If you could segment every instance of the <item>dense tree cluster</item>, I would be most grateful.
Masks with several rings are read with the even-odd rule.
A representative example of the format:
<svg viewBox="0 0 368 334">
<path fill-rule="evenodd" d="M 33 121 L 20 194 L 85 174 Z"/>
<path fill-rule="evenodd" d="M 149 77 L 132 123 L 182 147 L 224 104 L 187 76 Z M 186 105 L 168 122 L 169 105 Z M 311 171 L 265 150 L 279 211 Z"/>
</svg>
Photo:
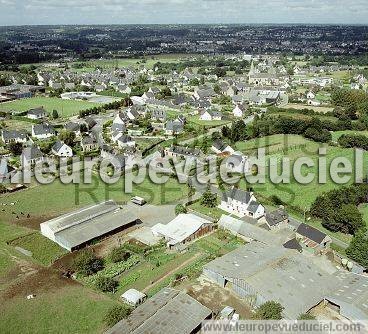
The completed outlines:
<svg viewBox="0 0 368 334">
<path fill-rule="evenodd" d="M 366 268 L 368 268 L 368 238 L 366 229 L 361 229 L 356 233 L 351 242 L 349 246 L 346 250 L 346 254 L 353 260 L 357 262 Z"/>
<path fill-rule="evenodd" d="M 339 231 L 346 233 L 354 234 L 355 233 L 364 226 L 363 218 L 357 207 L 359 204 L 368 202 L 368 184 L 364 183 L 336 189 L 323 194 L 317 197 L 310 210 L 310 213 L 315 217 L 322 219 L 322 225 L 332 231 Z"/>
<path fill-rule="evenodd" d="M 210 190 L 207 190 L 202 196 L 200 201 L 201 205 L 202 205 L 209 208 L 213 208 L 217 206 L 217 194 L 212 193 Z"/>
<path fill-rule="evenodd" d="M 245 124 L 242 120 L 240 120 L 232 123 L 231 127 L 225 126 L 222 129 L 222 137 L 227 138 L 232 142 L 242 141 L 248 139 L 249 137 L 246 125 Z"/>
<path fill-rule="evenodd" d="M 260 118 L 256 117 L 252 129 L 252 137 L 262 137 L 275 134 L 294 134 L 301 135 L 318 142 L 327 142 L 331 141 L 332 137 L 330 133 L 330 122 L 325 122 L 316 117 L 312 117 L 311 119 L 301 119 L 292 117 L 271 115 Z"/>
<path fill-rule="evenodd" d="M 264 320 L 281 320 L 282 318 L 282 313 L 284 309 L 284 308 L 280 303 L 273 301 L 267 301 L 258 308 L 254 316 L 255 319 Z"/>
<path fill-rule="evenodd" d="M 338 142 L 341 147 L 348 148 L 360 148 L 364 150 L 368 150 L 368 137 L 367 137 L 363 135 L 355 135 L 343 134 L 338 140 Z"/>
<path fill-rule="evenodd" d="M 103 276 L 100 276 L 96 278 L 95 285 L 96 289 L 97 289 L 103 292 L 114 292 L 118 285 L 118 282 L 112 278 Z"/>
<path fill-rule="evenodd" d="M 123 305 L 116 305 L 109 309 L 105 316 L 104 315 L 104 320 L 105 324 L 109 327 L 113 326 L 121 320 L 127 318 L 130 314 L 131 313 L 131 309 Z"/>
<path fill-rule="evenodd" d="M 127 107 L 132 105 L 132 101 L 128 98 L 124 98 L 123 100 L 117 101 L 112 102 L 99 107 L 95 107 L 88 109 L 79 111 L 79 118 L 82 118 L 86 116 L 94 114 L 98 114 L 106 110 L 118 109 L 122 107 Z"/>
<path fill-rule="evenodd" d="M 344 115 L 351 119 L 356 119 L 360 116 L 362 116 L 368 113 L 368 94 L 362 90 L 337 89 L 332 92 L 331 97 L 331 102 L 336 106 L 342 107 L 344 109 L 336 109 L 340 113 L 335 116 L 341 116 L 341 111 L 344 110 Z"/>
<path fill-rule="evenodd" d="M 104 264 L 103 259 L 97 258 L 92 251 L 88 250 L 85 250 L 78 254 L 78 256 L 74 259 L 73 264 L 74 270 L 75 270 L 80 274 L 84 276 L 88 276 L 96 273 L 104 268 Z"/>
<path fill-rule="evenodd" d="M 112 249 L 109 255 L 109 258 L 111 262 L 116 263 L 128 260 L 131 254 L 124 248 L 122 247 L 117 247 Z"/>
</svg>

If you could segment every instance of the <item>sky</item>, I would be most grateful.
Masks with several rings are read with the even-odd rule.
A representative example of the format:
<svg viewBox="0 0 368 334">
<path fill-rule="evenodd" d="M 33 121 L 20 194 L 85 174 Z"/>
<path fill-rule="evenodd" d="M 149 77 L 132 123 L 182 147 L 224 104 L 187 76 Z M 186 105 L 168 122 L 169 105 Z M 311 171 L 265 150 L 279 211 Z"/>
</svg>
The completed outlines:
<svg viewBox="0 0 368 334">
<path fill-rule="evenodd" d="M 97 0 L 0 0 L 0 25 L 39 25 L 62 24 L 158 24 L 237 23 L 285 23 L 350 24 L 368 24 L 368 0 Z"/>
</svg>

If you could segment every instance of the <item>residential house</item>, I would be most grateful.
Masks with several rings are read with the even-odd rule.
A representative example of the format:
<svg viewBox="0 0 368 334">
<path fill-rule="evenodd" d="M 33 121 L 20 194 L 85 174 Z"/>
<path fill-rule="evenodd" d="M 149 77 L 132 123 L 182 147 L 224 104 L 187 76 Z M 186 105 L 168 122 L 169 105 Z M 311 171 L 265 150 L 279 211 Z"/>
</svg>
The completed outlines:
<svg viewBox="0 0 368 334">
<path fill-rule="evenodd" d="M 156 109 L 151 112 L 151 117 L 152 119 L 157 121 L 164 122 L 166 119 L 166 111 L 165 111 L 161 109 Z"/>
<path fill-rule="evenodd" d="M 250 166 L 249 161 L 247 156 L 245 156 L 240 152 L 235 152 L 228 157 L 227 157 L 225 161 L 227 169 L 229 172 L 238 173 L 242 173 L 242 174 L 251 172 L 250 171 Z"/>
<path fill-rule="evenodd" d="M 204 99 L 205 100 L 209 100 L 213 98 L 213 97 L 217 95 L 213 89 L 208 87 L 200 87 L 195 90 L 194 95 L 193 95 L 196 100 L 200 100 Z"/>
<path fill-rule="evenodd" d="M 42 153 L 39 148 L 35 146 L 30 146 L 32 147 L 26 147 L 23 151 L 21 157 L 22 166 L 24 167 L 27 166 L 32 166 L 37 163 L 43 160 L 44 158 L 43 154 Z"/>
<path fill-rule="evenodd" d="M 25 131 L 11 130 L 2 130 L 2 134 L 1 136 L 3 143 L 8 144 L 13 143 L 11 142 L 18 143 L 24 143 L 27 141 L 28 137 L 27 133 Z"/>
<path fill-rule="evenodd" d="M 127 85 L 123 84 L 118 84 L 117 89 L 120 93 L 124 94 L 128 94 L 128 96 L 131 92 L 131 88 Z"/>
<path fill-rule="evenodd" d="M 56 133 L 52 125 L 43 123 L 45 124 L 36 124 L 32 125 L 32 137 L 34 137 L 38 139 L 45 139 L 50 138 L 56 135 Z"/>
<path fill-rule="evenodd" d="M 203 121 L 210 121 L 221 120 L 222 118 L 222 113 L 220 112 L 215 111 L 201 110 L 199 119 Z"/>
<path fill-rule="evenodd" d="M 13 176 L 17 173 L 17 170 L 15 168 L 8 164 L 7 160 L 5 159 L 1 159 L 0 164 L 0 184 L 7 182 L 9 182 Z"/>
<path fill-rule="evenodd" d="M 235 118 L 236 117 L 243 118 L 249 107 L 241 104 L 237 104 L 233 110 L 233 114 Z"/>
<path fill-rule="evenodd" d="M 176 158 L 186 158 L 195 159 L 199 158 L 202 152 L 198 149 L 179 146 L 172 145 L 174 146 L 172 146 L 168 148 L 166 148 L 164 152 L 166 156 Z"/>
<path fill-rule="evenodd" d="M 55 155 L 59 157 L 72 157 L 73 155 L 73 153 L 72 148 L 67 145 L 63 142 L 59 140 L 57 141 L 56 141 L 51 150 L 51 152 Z"/>
<path fill-rule="evenodd" d="M 274 211 L 265 214 L 259 221 L 260 224 L 264 224 L 267 229 L 272 230 L 276 230 L 289 227 L 289 223 L 288 225 L 289 220 L 287 212 L 283 209 L 282 210 L 281 208 Z"/>
<path fill-rule="evenodd" d="M 129 119 L 129 120 L 133 121 L 138 119 L 140 116 L 140 115 L 136 108 L 132 107 L 127 110 L 126 114 Z"/>
<path fill-rule="evenodd" d="M 175 121 L 170 120 L 169 122 L 168 120 L 165 126 L 165 134 L 168 135 L 174 135 L 182 133 L 184 130 L 184 126 L 182 122 L 178 120 L 173 120 Z"/>
<path fill-rule="evenodd" d="M 135 142 L 132 138 L 132 137 L 125 135 L 120 135 L 116 140 L 117 143 L 120 149 L 121 148 L 135 147 Z"/>
<path fill-rule="evenodd" d="M 81 141 L 81 145 L 83 152 L 87 153 L 89 152 L 96 151 L 99 147 L 98 143 L 95 139 L 94 137 L 87 135 L 89 136 L 84 136 Z"/>
<path fill-rule="evenodd" d="M 47 113 L 43 107 L 41 107 L 37 108 L 28 110 L 26 117 L 30 119 L 37 120 L 45 118 L 48 114 Z"/>
<path fill-rule="evenodd" d="M 80 125 L 77 123 L 73 122 L 69 122 L 67 123 L 66 123 L 64 127 L 67 131 L 75 133 L 76 136 L 79 136 L 80 134 Z"/>
<path fill-rule="evenodd" d="M 115 117 L 113 121 L 113 124 L 120 124 L 125 125 L 128 121 L 129 123 L 129 118 L 125 112 L 119 112 Z"/>
<path fill-rule="evenodd" d="M 160 89 L 157 87 L 150 87 L 148 91 L 150 93 L 155 95 L 159 93 L 160 93 Z"/>
<path fill-rule="evenodd" d="M 241 217 L 247 216 L 255 219 L 259 219 L 265 214 L 265 210 L 264 206 L 258 203 L 256 198 L 252 192 L 250 192 L 235 188 L 232 188 L 230 191 L 224 192 L 219 208 L 227 212 L 235 215 Z"/>
<path fill-rule="evenodd" d="M 308 105 L 313 106 L 320 106 L 321 104 L 321 102 L 315 99 L 309 99 L 307 102 Z"/>
<path fill-rule="evenodd" d="M 216 139 L 213 143 L 211 149 L 214 153 L 218 154 L 227 153 L 232 154 L 234 153 L 234 149 L 226 143 L 224 142 L 220 139 Z"/>
<path fill-rule="evenodd" d="M 89 130 L 90 130 L 98 123 L 91 117 L 86 117 L 84 120 Z"/>
<path fill-rule="evenodd" d="M 314 98 L 315 100 L 316 95 L 311 91 L 310 90 L 307 94 L 307 99 L 313 100 Z"/>
</svg>

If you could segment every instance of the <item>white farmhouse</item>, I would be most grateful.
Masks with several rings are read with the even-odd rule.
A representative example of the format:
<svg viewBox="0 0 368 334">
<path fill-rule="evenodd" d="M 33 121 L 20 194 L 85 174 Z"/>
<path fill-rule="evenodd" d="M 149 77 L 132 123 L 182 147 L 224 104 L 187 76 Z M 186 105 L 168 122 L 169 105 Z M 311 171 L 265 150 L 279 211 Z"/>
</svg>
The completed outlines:
<svg viewBox="0 0 368 334">
<path fill-rule="evenodd" d="M 258 219 L 265 215 L 265 210 L 264 206 L 258 203 L 256 198 L 252 192 L 250 192 L 235 188 L 233 188 L 229 191 L 224 193 L 219 208 L 231 214 L 241 217 L 247 216 L 256 219 Z"/>
<path fill-rule="evenodd" d="M 54 155 L 61 157 L 71 157 L 73 156 L 73 152 L 71 148 L 63 142 L 59 140 L 58 139 L 54 145 L 51 150 Z"/>
</svg>

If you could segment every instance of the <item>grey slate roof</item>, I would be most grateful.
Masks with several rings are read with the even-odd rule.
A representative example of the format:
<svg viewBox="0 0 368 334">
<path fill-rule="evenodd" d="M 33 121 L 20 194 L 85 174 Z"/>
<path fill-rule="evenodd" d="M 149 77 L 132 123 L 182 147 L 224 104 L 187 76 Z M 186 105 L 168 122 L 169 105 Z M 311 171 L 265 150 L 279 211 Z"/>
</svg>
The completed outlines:
<svg viewBox="0 0 368 334">
<path fill-rule="evenodd" d="M 97 143 L 95 139 L 91 136 L 84 136 L 81 141 L 82 144 L 85 145 L 89 145 Z"/>
<path fill-rule="evenodd" d="M 202 152 L 198 149 L 186 147 L 178 146 L 173 146 L 168 150 L 170 151 L 177 154 L 184 155 L 193 156 L 198 157 L 201 153 Z"/>
<path fill-rule="evenodd" d="M 231 190 L 223 193 L 224 195 L 224 197 L 223 197 L 225 201 L 229 198 L 236 200 L 242 203 L 249 203 L 249 202 L 251 198 L 251 193 L 247 191 L 242 190 L 237 188 L 232 188 Z"/>
<path fill-rule="evenodd" d="M 27 138 L 27 134 L 25 131 L 11 130 L 2 130 L 2 135 L 4 138 L 4 140 L 8 140 L 17 139 L 23 140 Z"/>
<path fill-rule="evenodd" d="M 284 243 L 283 246 L 284 247 L 288 249 L 294 249 L 300 252 L 302 251 L 302 247 L 299 243 L 295 238 L 292 239 Z"/>
<path fill-rule="evenodd" d="M 65 124 L 65 129 L 72 132 L 78 132 L 80 129 L 80 125 L 77 123 L 73 122 L 69 122 Z"/>
<path fill-rule="evenodd" d="M 31 146 L 24 149 L 22 154 L 24 158 L 25 159 L 29 161 L 30 160 L 38 159 L 43 157 L 43 155 L 39 148 L 35 146 Z"/>
<path fill-rule="evenodd" d="M 248 207 L 247 209 L 249 212 L 256 213 L 257 210 L 260 205 L 258 202 L 254 201 L 250 202 Z"/>
<path fill-rule="evenodd" d="M 168 288 L 165 288 L 159 292 L 134 310 L 128 318 L 121 321 L 105 333 L 108 334 L 142 334 L 146 333 L 155 334 L 173 333 L 178 334 L 189 334 L 194 332 L 200 325 L 202 321 L 211 316 L 211 310 L 204 306 L 194 299 L 185 293 Z"/>
<path fill-rule="evenodd" d="M 212 146 L 221 151 L 223 151 L 228 145 L 220 139 L 215 139 L 212 145 Z"/>
<path fill-rule="evenodd" d="M 89 129 L 91 129 L 98 123 L 91 117 L 87 117 L 86 116 L 85 121 Z"/>
<path fill-rule="evenodd" d="M 57 141 L 56 141 L 52 148 L 52 151 L 53 149 L 56 153 L 57 152 L 61 149 L 64 144 L 64 143 L 59 140 Z"/>
<path fill-rule="evenodd" d="M 286 211 L 284 210 L 279 209 L 269 213 L 266 213 L 265 217 L 267 222 L 270 226 L 272 226 L 276 225 L 285 220 L 288 219 L 288 215 Z"/>
<path fill-rule="evenodd" d="M 28 110 L 27 115 L 31 115 L 40 116 L 44 114 L 48 114 L 47 113 L 43 107 L 40 107 L 36 108 Z"/>
<path fill-rule="evenodd" d="M 183 131 L 183 123 L 179 121 L 168 121 L 166 124 L 166 130 L 171 131 L 178 133 Z"/>
<path fill-rule="evenodd" d="M 318 230 L 311 226 L 310 226 L 303 223 L 298 226 L 296 233 L 297 233 L 319 244 L 325 239 L 326 236 L 327 235 L 322 232 Z"/>
<path fill-rule="evenodd" d="M 33 131 L 35 135 L 50 134 L 54 134 L 55 132 L 55 131 L 52 125 L 46 124 L 37 124 L 33 125 Z"/>
</svg>

